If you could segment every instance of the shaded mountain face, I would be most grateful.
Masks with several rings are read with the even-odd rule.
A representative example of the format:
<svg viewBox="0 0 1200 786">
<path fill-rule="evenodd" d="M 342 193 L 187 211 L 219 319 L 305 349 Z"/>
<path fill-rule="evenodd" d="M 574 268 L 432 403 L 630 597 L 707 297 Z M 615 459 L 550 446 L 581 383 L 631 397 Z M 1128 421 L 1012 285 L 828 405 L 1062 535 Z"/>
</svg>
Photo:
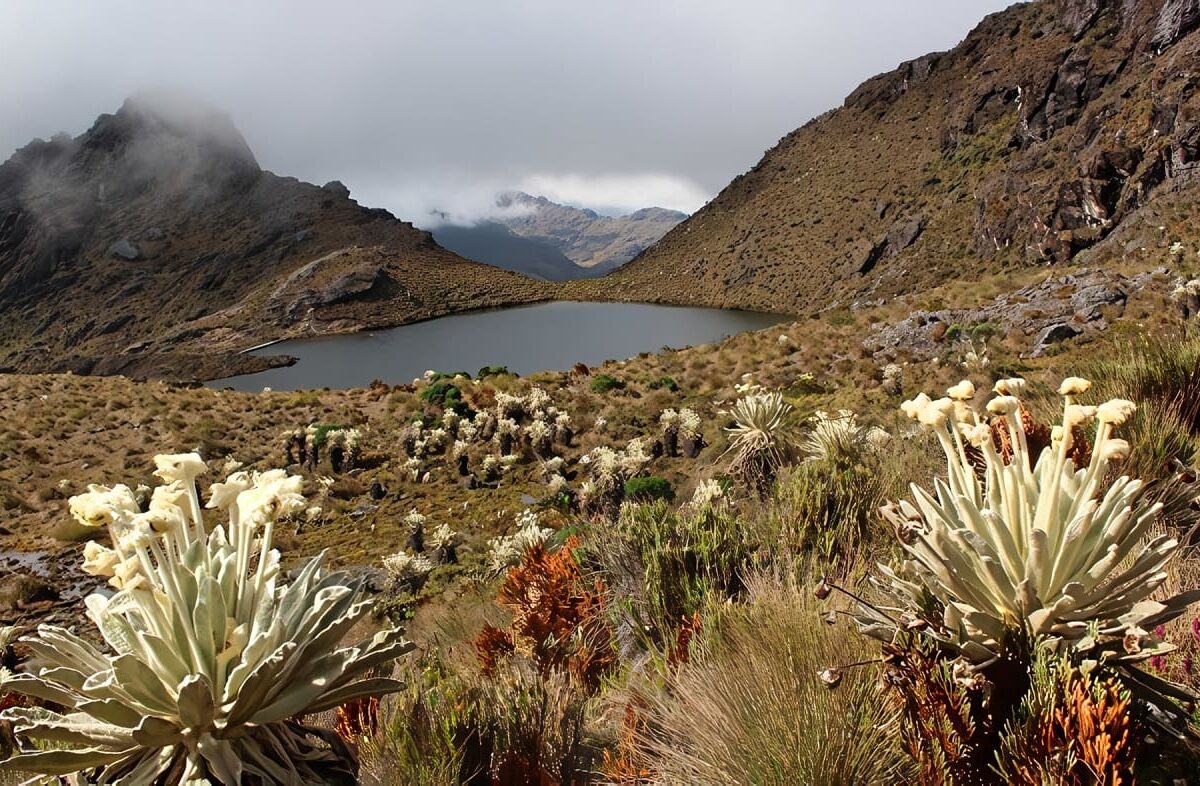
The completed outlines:
<svg viewBox="0 0 1200 786">
<path fill-rule="evenodd" d="M 803 313 L 833 306 L 875 303 L 953 279 L 1024 266 L 1161 254 L 1175 240 L 1195 249 L 1200 236 L 1194 209 L 1200 157 L 1200 2 L 1189 0 L 1047 0 L 1014 6 L 987 18 L 952 51 L 926 55 L 863 83 L 842 105 L 783 138 L 752 170 L 734 180 L 720 195 L 621 270 L 597 282 L 582 283 L 575 296 L 645 299 Z"/>
<path fill-rule="evenodd" d="M 0 368 L 24 371 L 73 370 L 83 373 L 125 373 L 209 379 L 265 363 L 233 351 L 276 338 L 395 324 L 462 310 L 546 298 L 544 285 L 511 273 L 465 260 L 439 247 L 428 234 L 382 210 L 361 208 L 338 181 L 319 187 L 263 171 L 229 118 L 213 110 L 159 99 L 129 99 L 116 114 L 100 116 L 90 130 L 73 139 L 64 135 L 26 145 L 0 167 L 0 314 Z"/>
<path fill-rule="evenodd" d="M 605 216 L 589 210 L 557 204 L 545 198 L 520 192 L 511 192 L 500 196 L 496 202 L 500 208 L 513 208 L 510 216 L 497 219 L 516 235 L 552 245 L 579 266 L 605 272 L 618 268 L 650 246 L 687 217 L 686 213 L 655 207 L 645 208 L 624 216 Z"/>
<path fill-rule="evenodd" d="M 434 239 L 442 246 L 465 258 L 502 268 L 547 281 L 563 281 L 595 276 L 603 272 L 579 266 L 549 242 L 534 238 L 520 237 L 500 222 L 486 221 L 472 226 L 444 225 L 432 231 Z"/>
</svg>

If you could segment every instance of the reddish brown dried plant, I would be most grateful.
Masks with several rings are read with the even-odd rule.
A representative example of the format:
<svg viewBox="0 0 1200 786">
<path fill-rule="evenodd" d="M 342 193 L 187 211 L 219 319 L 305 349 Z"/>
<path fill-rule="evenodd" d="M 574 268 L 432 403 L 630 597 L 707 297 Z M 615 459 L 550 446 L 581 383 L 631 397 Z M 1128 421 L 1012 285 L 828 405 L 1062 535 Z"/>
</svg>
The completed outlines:
<svg viewBox="0 0 1200 786">
<path fill-rule="evenodd" d="M 475 642 L 481 665 L 486 673 L 493 672 L 500 659 L 516 652 L 528 657 L 543 673 L 564 668 L 582 685 L 591 690 L 598 688 L 601 679 L 616 663 L 614 637 L 605 612 L 604 585 L 597 579 L 589 585 L 572 553 L 579 540 L 571 537 L 561 548 L 552 551 L 540 545 L 529 548 L 519 565 L 509 570 L 498 592 L 497 601 L 511 612 L 513 619 L 510 632 L 487 626 Z"/>
<path fill-rule="evenodd" d="M 645 717 L 645 701 L 636 697 L 626 704 L 615 751 L 604 750 L 601 771 L 610 782 L 619 786 L 640 786 L 653 782 L 653 774 L 649 759 L 639 745 L 638 740 L 645 738 L 648 732 L 648 726 Z"/>
<path fill-rule="evenodd" d="M 1003 749 L 1003 762 L 1010 783 L 1040 786 L 1049 777 L 1062 786 L 1127 786 L 1134 783 L 1134 768 L 1138 741 L 1141 737 L 1130 714 L 1130 697 L 1115 680 L 1093 681 L 1072 671 L 1057 679 L 1056 696 L 1026 723 L 1024 731 L 1006 740 Z"/>
<path fill-rule="evenodd" d="M 1029 460 L 1032 468 L 1044 449 L 1051 445 L 1052 433 L 1051 427 L 1036 420 L 1029 410 L 1023 407 L 1019 411 L 1029 450 Z M 1013 454 L 1010 436 L 1003 417 L 998 416 L 990 419 L 989 424 L 992 431 L 993 445 L 1005 462 L 1010 461 Z M 1091 457 L 1091 442 L 1083 428 L 1076 426 L 1072 433 L 1072 448 L 1068 455 L 1077 467 L 1087 467 Z"/>
<path fill-rule="evenodd" d="M 378 718 L 379 698 L 375 696 L 369 696 L 352 700 L 338 707 L 336 711 L 335 730 L 340 737 L 348 742 L 354 742 L 364 736 L 374 735 L 378 730 L 379 722 Z"/>
</svg>

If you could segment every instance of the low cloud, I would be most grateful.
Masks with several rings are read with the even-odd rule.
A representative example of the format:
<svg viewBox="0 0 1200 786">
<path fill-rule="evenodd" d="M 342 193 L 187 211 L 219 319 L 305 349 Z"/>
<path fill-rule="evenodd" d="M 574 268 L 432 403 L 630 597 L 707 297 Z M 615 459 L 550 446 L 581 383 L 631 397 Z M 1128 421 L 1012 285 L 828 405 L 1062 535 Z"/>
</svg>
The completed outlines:
<svg viewBox="0 0 1200 786">
<path fill-rule="evenodd" d="M 497 205 L 497 195 L 512 189 L 512 183 L 499 180 L 470 180 L 443 176 L 423 178 L 405 178 L 402 183 L 359 184 L 347 182 L 352 197 L 364 206 L 385 208 L 398 217 L 423 229 L 433 229 L 443 225 L 473 225 L 485 221 L 528 214 L 530 208 L 516 204 L 503 208 Z"/>
<path fill-rule="evenodd" d="M 699 185 L 689 179 L 665 174 L 645 173 L 594 175 L 572 174 L 542 174 L 530 176 L 522 180 L 519 189 L 531 194 L 544 196 L 554 202 L 589 208 L 606 213 L 627 213 L 646 207 L 661 207 L 694 214 L 710 197 Z"/>
<path fill-rule="evenodd" d="M 647 207 L 661 207 L 693 213 L 710 197 L 702 188 L 687 179 L 668 175 L 647 173 L 587 176 L 578 174 L 542 174 L 508 180 L 495 179 L 481 180 L 440 177 L 408 179 L 402 184 L 357 185 L 349 181 L 353 196 L 362 205 L 384 208 L 421 228 L 432 229 L 446 224 L 467 225 L 526 214 L 531 208 L 518 204 L 497 205 L 497 197 L 505 192 L 521 191 L 559 203 L 592 209 L 605 214 L 623 214 Z"/>
</svg>

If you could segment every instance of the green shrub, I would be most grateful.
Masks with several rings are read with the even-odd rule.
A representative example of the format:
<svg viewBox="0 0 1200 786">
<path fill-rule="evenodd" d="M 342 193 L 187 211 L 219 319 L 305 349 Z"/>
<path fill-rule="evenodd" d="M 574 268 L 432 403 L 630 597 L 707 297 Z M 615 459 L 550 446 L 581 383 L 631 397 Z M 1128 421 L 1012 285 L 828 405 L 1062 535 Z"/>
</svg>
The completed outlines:
<svg viewBox="0 0 1200 786">
<path fill-rule="evenodd" d="M 1002 326 L 994 322 L 984 321 L 975 324 L 970 328 L 969 333 L 971 339 L 975 341 L 985 342 L 989 339 L 1004 332 Z"/>
<path fill-rule="evenodd" d="M 624 382 L 608 374 L 598 374 L 591 379 L 590 388 L 592 392 L 603 394 L 615 390 L 623 389 L 626 386 Z"/>
<path fill-rule="evenodd" d="M 626 499 L 636 502 L 648 502 L 658 500 L 663 500 L 669 502 L 673 501 L 675 497 L 675 492 L 670 481 L 656 476 L 631 478 L 624 483 Z"/>
<path fill-rule="evenodd" d="M 446 410 L 451 410 L 464 417 L 469 411 L 469 407 L 463 400 L 461 390 L 449 381 L 439 381 L 432 384 L 421 392 L 420 396 L 421 400 L 427 403 L 439 406 Z"/>
<path fill-rule="evenodd" d="M 830 324 L 839 327 L 853 326 L 857 323 L 857 319 L 853 312 L 847 307 L 838 307 L 827 312 L 827 317 Z"/>
<path fill-rule="evenodd" d="M 878 511 L 893 490 L 878 466 L 853 465 L 845 466 L 822 460 L 802 462 L 785 471 L 775 483 L 772 503 L 765 517 L 763 540 L 783 544 L 795 550 L 813 552 L 824 560 L 852 561 L 854 556 L 871 547 L 872 539 L 884 530 L 878 525 Z"/>
<path fill-rule="evenodd" d="M 320 406 L 321 401 L 319 392 L 311 390 L 309 391 L 297 391 L 293 393 L 288 397 L 286 405 L 289 408 L 294 408 L 313 407 Z"/>
<path fill-rule="evenodd" d="M 445 380 L 452 380 L 459 376 L 461 376 L 469 379 L 470 375 L 464 371 L 457 372 L 436 372 L 427 382 L 434 383 Z"/>
<path fill-rule="evenodd" d="M 583 732 L 587 697 L 564 671 L 552 671 L 545 675 L 513 659 L 500 663 L 490 677 L 441 664 L 427 665 L 411 689 L 400 694 L 379 736 L 367 748 L 364 765 L 367 783 L 437 786 L 465 783 L 584 783 L 598 763 L 598 751 L 584 741 Z"/>
<path fill-rule="evenodd" d="M 476 377 L 477 380 L 482 380 L 488 377 L 493 376 L 507 375 L 518 376 L 510 372 L 506 365 L 482 366 Z"/>
<path fill-rule="evenodd" d="M 742 523 L 726 506 L 706 506 L 703 510 L 676 512 L 661 500 L 652 503 L 623 505 L 615 525 L 590 530 L 585 549 L 585 561 L 599 567 L 618 596 L 618 603 L 634 624 L 654 644 L 672 639 L 681 621 L 702 609 L 713 596 L 722 601 L 740 596 L 743 592 L 742 575 L 758 549 Z"/>
<path fill-rule="evenodd" d="M 680 388 L 677 382 L 672 378 L 667 375 L 649 383 L 648 386 L 651 390 L 665 389 L 671 392 L 678 392 Z"/>
<path fill-rule="evenodd" d="M 313 445 L 319 448 L 323 446 L 327 439 L 329 433 L 347 428 L 346 426 L 338 424 L 316 424 L 312 439 Z"/>
</svg>

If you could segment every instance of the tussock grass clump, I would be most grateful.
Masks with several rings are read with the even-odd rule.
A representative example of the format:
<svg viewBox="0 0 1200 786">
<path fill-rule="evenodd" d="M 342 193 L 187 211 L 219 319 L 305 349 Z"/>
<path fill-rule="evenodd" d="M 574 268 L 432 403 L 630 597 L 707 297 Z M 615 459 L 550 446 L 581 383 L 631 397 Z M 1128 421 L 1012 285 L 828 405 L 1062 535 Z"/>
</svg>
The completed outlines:
<svg viewBox="0 0 1200 786">
<path fill-rule="evenodd" d="M 1102 396 L 1124 398 L 1145 404 L 1156 402 L 1165 405 L 1178 416 L 1193 434 L 1200 433 L 1200 336 L 1190 335 L 1177 340 L 1147 337 L 1122 347 L 1113 359 L 1095 363 L 1088 376 L 1098 382 L 1098 391 Z"/>
<path fill-rule="evenodd" d="M 811 595 L 788 582 L 759 578 L 751 582 L 749 602 L 723 610 L 691 643 L 689 660 L 667 677 L 664 691 L 645 700 L 645 722 L 637 742 L 653 775 L 653 784 L 780 784 L 888 784 L 908 782 L 903 755 L 892 736 L 897 719 L 895 711 L 879 694 L 876 675 L 866 669 L 847 674 L 837 691 L 830 691 L 816 676 L 828 663 L 871 659 L 870 648 L 847 626 L 827 626 L 818 620 L 818 605 Z"/>
</svg>

